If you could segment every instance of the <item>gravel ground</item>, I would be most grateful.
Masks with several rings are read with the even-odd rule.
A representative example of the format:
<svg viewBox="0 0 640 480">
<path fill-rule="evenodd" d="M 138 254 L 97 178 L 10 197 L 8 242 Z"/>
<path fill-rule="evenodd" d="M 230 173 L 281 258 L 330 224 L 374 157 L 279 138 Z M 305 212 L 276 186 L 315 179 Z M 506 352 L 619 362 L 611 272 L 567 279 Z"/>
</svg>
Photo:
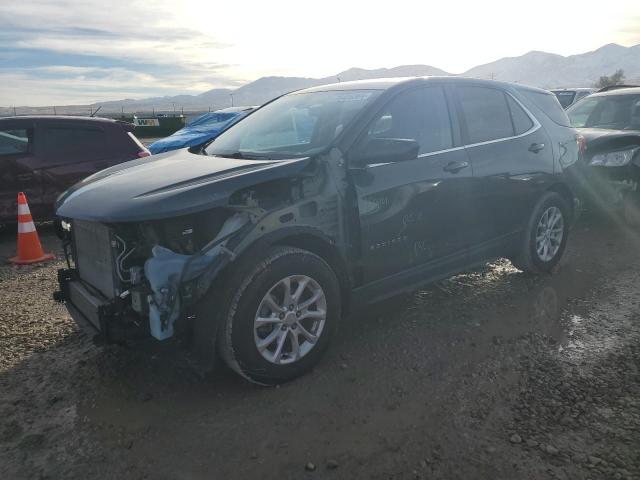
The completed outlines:
<svg viewBox="0 0 640 480">
<path fill-rule="evenodd" d="M 60 262 L 20 268 L 2 264 L 0 273 L 0 478 L 191 479 L 209 478 L 482 479 L 640 479 L 640 236 L 613 224 L 584 218 L 572 233 L 567 253 L 554 275 L 528 279 L 505 260 L 389 301 L 345 319 L 324 360 L 311 374 L 277 389 L 252 386 L 223 368 L 203 380 L 192 370 L 190 357 L 179 345 L 146 343 L 134 348 L 96 347 L 76 329 L 63 308 L 50 300 Z M 0 259 L 13 254 L 14 235 L 0 232 Z M 45 246 L 60 253 L 49 229 L 40 229 Z"/>
</svg>

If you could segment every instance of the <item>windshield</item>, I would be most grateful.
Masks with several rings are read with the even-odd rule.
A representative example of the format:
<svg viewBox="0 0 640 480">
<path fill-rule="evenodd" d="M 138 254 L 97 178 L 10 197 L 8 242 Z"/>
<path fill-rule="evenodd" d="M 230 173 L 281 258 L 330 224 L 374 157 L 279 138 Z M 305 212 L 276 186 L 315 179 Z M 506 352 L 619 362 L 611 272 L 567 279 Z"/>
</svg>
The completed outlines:
<svg viewBox="0 0 640 480">
<path fill-rule="evenodd" d="M 258 110 L 219 136 L 205 150 L 205 154 L 219 156 L 233 156 L 239 158 L 284 158 L 294 156 L 307 156 L 315 154 L 327 148 L 364 106 L 381 92 L 377 90 L 344 90 L 290 94 L 282 97 Z"/>
<path fill-rule="evenodd" d="M 636 95 L 630 95 L 618 95 L 594 96 L 586 98 L 580 102 L 569 108 L 567 112 L 570 118 L 572 126 L 579 128 L 626 129 L 635 130 L 640 130 L 640 94 Z"/>
</svg>

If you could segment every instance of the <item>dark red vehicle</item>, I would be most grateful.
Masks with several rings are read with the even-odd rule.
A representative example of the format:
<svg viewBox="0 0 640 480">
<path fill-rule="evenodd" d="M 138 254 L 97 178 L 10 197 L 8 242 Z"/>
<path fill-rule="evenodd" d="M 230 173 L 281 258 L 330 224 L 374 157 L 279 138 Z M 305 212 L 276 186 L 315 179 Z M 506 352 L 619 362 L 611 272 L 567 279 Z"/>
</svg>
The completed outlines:
<svg viewBox="0 0 640 480">
<path fill-rule="evenodd" d="M 0 117 L 0 224 L 16 223 L 17 195 L 21 190 L 26 193 L 35 220 L 48 220 L 54 217 L 54 202 L 61 193 L 74 184 L 90 175 L 113 165 L 149 155 L 148 151 L 133 134 L 134 125 L 128 123 L 103 118 L 50 116 Z"/>
</svg>

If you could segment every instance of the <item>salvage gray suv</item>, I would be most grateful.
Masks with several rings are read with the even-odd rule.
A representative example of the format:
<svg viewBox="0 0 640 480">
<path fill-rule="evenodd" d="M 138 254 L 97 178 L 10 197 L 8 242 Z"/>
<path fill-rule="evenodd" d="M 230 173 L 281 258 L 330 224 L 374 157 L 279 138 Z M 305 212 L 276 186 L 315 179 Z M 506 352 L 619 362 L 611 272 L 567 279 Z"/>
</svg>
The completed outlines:
<svg viewBox="0 0 640 480">
<path fill-rule="evenodd" d="M 186 335 L 201 361 L 211 362 L 218 353 L 237 372 L 256 383 L 273 384 L 292 379 L 316 365 L 347 308 L 371 303 L 500 257 L 509 257 L 518 268 L 530 272 L 548 272 L 558 263 L 566 244 L 575 202 L 571 184 L 572 171 L 580 155 L 579 142 L 556 98 L 546 91 L 491 81 L 438 77 L 350 82 L 312 88 L 285 95 L 259 108 L 217 138 L 200 155 L 181 150 L 125 163 L 95 174 L 63 194 L 57 203 L 58 224 L 70 267 L 59 271 L 60 290 L 55 294 L 77 321 L 90 326 L 104 341 L 117 341 L 150 336 L 160 340 Z"/>
</svg>

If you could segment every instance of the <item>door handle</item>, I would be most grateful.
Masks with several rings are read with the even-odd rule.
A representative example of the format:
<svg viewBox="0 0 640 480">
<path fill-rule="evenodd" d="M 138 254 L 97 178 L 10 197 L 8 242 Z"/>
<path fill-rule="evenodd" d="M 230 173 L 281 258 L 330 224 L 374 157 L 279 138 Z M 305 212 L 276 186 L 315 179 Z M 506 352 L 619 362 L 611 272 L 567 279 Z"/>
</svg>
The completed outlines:
<svg viewBox="0 0 640 480">
<path fill-rule="evenodd" d="M 465 168 L 469 167 L 469 163 L 466 161 L 452 161 L 443 167 L 443 170 L 447 172 L 453 173 L 457 173 L 461 170 Z"/>
<path fill-rule="evenodd" d="M 545 148 L 545 144 L 543 143 L 532 143 L 529 147 L 528 149 L 530 152 L 537 153 Z"/>
</svg>

